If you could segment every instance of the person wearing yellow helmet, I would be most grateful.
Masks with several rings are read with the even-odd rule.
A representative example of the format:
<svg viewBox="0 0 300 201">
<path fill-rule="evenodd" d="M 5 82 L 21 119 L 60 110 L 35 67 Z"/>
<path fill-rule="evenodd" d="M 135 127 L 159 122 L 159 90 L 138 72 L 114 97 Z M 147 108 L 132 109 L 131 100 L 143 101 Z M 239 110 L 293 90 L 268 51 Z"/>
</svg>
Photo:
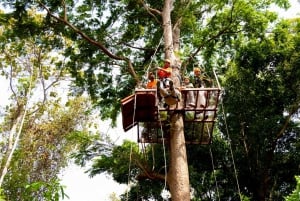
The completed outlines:
<svg viewBox="0 0 300 201">
<path fill-rule="evenodd" d="M 211 85 L 211 80 L 206 77 L 203 73 L 203 70 L 199 67 L 195 67 L 193 70 L 194 74 L 193 79 L 193 83 L 195 88 L 204 88 L 209 87 L 210 83 Z M 198 97 L 196 101 L 196 107 L 199 108 L 205 108 L 207 105 L 207 100 L 208 96 L 207 91 L 203 90 L 198 90 L 200 91 L 196 92 L 195 96 Z M 196 117 L 200 116 L 199 112 L 197 115 L 196 113 Z"/>
<path fill-rule="evenodd" d="M 193 78 L 193 82 L 192 82 L 195 88 L 205 87 L 209 87 L 210 83 L 211 85 L 211 80 L 208 78 L 203 74 L 203 70 L 199 67 L 195 67 L 193 70 L 194 74 Z"/>
<path fill-rule="evenodd" d="M 194 92 L 192 91 L 188 91 L 186 94 L 186 98 L 185 96 L 186 102 L 186 106 L 189 107 L 195 107 L 195 103 Z M 183 83 L 182 89 L 183 88 L 194 88 L 193 84 L 190 81 L 190 77 L 188 76 L 184 76 Z"/>
<path fill-rule="evenodd" d="M 193 84 L 195 88 L 200 88 L 202 85 L 201 70 L 199 67 L 195 67 L 193 70 L 194 74 Z"/>
</svg>

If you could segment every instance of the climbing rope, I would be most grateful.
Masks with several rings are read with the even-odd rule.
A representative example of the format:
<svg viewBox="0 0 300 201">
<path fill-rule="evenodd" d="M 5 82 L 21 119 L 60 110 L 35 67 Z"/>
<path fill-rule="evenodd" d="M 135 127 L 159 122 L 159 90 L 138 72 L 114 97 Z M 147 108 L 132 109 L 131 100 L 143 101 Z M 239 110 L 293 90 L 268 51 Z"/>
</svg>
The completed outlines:
<svg viewBox="0 0 300 201">
<path fill-rule="evenodd" d="M 166 159 L 165 142 L 164 133 L 162 127 L 162 123 L 161 121 L 159 107 L 157 107 L 157 113 L 159 116 L 159 122 L 160 128 L 162 135 L 163 152 L 164 156 L 164 160 L 165 174 L 165 178 L 163 192 L 166 188 L 167 184 L 167 168 Z M 162 42 L 163 38 L 163 36 L 162 36 L 159 42 L 159 43 L 156 48 L 154 54 L 153 54 L 150 62 L 146 71 L 146 76 L 148 75 L 149 71 L 150 68 L 158 49 Z M 155 159 L 153 147 L 152 148 L 153 165 L 153 169 L 154 169 L 155 161 Z M 160 92 L 156 91 L 156 99 L 157 101 L 158 93 Z M 155 77 L 157 78 L 157 71 Z"/>
<path fill-rule="evenodd" d="M 130 151 L 129 160 L 128 175 L 127 187 L 128 187 L 130 183 L 130 179 L 131 173 L 130 175 L 131 169 L 132 156 L 132 152 L 133 146 L 132 148 L 132 144 L 131 142 Z M 135 118 L 136 104 L 136 94 L 134 97 L 134 104 L 133 117 L 132 121 L 134 125 Z M 128 201 L 128 194 L 129 190 L 127 188 L 126 195 L 126 200 Z M 132 135 L 134 134 L 132 130 Z"/>
<path fill-rule="evenodd" d="M 235 161 L 232 149 L 231 140 L 228 127 L 226 117 L 223 103 L 221 103 L 222 114 L 224 118 L 225 127 L 227 136 L 228 136 L 229 142 L 230 153 L 233 165 L 235 177 L 236 182 L 238 190 L 238 192 L 240 200 L 242 200 L 242 196 L 241 194 L 240 187 L 238 179 L 236 165 L 235 166 Z M 215 71 L 215 69 L 213 69 L 214 74 L 217 82 L 218 87 L 221 89 L 219 81 L 217 75 Z"/>
<path fill-rule="evenodd" d="M 237 171 L 235 163 L 235 161 L 232 149 L 231 140 L 228 127 L 227 124 L 225 113 L 224 107 L 222 102 L 221 104 L 222 110 L 222 111 L 224 118 L 225 125 L 226 131 L 226 133 L 229 139 L 229 144 L 230 152 L 232 160 L 235 176 L 237 186 L 240 200 L 242 200 L 242 197 L 239 184 L 238 180 Z"/>
<path fill-rule="evenodd" d="M 154 57 L 155 57 L 159 47 L 161 45 L 163 38 L 163 36 L 162 36 L 159 42 L 159 43 L 155 49 L 155 51 L 153 55 L 152 54 L 150 62 L 145 72 L 144 78 L 147 78 L 144 80 L 147 80 L 150 68 L 154 59 Z M 157 75 L 156 76 L 157 78 Z"/>
<path fill-rule="evenodd" d="M 213 154 L 211 148 L 210 144 L 209 147 L 209 152 L 211 160 L 211 164 L 213 169 L 213 174 L 216 186 L 218 199 L 220 201 L 220 195 L 218 185 L 217 178 L 215 172 L 215 166 Z M 212 136 L 210 129 L 209 131 L 209 129 L 207 124 L 206 123 L 206 128 L 208 132 L 209 138 L 210 140 Z"/>
<path fill-rule="evenodd" d="M 160 129 L 162 133 L 162 140 L 163 148 L 164 160 L 165 174 L 165 178 L 163 191 L 166 191 L 167 181 L 167 166 L 166 157 L 165 144 L 164 133 L 162 127 L 162 123 L 160 117 L 159 118 Z M 133 148 L 131 143 L 129 158 L 128 174 L 128 178 L 127 185 L 128 187 L 130 185 L 131 169 L 132 158 Z M 136 98 L 137 96 L 135 94 L 134 98 L 134 102 L 133 119 L 132 123 L 133 122 L 135 121 L 136 103 Z M 152 148 L 153 165 L 152 169 L 154 169 L 155 161 L 155 159 L 153 147 Z M 126 193 L 126 200 L 128 201 L 129 195 L 128 196 L 129 190 L 127 190 Z M 159 114 L 159 108 L 157 108 L 158 110 L 158 116 Z M 132 135 L 134 134 L 132 131 Z M 145 155 L 145 152 L 144 153 Z"/>
<path fill-rule="evenodd" d="M 165 175 L 164 188 L 162 189 L 166 189 L 167 183 L 167 169 L 166 158 L 165 143 L 164 136 L 164 132 L 162 128 L 162 126 L 161 119 L 159 118 L 161 133 L 162 131 L 162 135 L 163 149 L 164 159 Z"/>
</svg>

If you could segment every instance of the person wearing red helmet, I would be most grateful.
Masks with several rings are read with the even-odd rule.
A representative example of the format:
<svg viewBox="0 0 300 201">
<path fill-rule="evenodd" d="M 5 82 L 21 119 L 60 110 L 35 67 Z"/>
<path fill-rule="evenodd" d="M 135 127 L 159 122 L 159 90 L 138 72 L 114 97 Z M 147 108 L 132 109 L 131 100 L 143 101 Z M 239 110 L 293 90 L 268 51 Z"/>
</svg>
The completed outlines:
<svg viewBox="0 0 300 201">
<path fill-rule="evenodd" d="M 162 68 L 160 67 L 157 68 L 158 71 L 157 72 L 158 78 L 161 80 L 163 80 L 171 77 L 172 70 L 171 65 L 171 61 L 169 59 L 165 59 L 164 64 L 164 66 Z"/>
<path fill-rule="evenodd" d="M 181 94 L 178 90 L 174 88 L 173 82 L 171 78 L 172 73 L 171 62 L 169 59 L 165 59 L 164 64 L 164 65 L 162 68 L 158 67 L 157 70 L 157 74 L 159 79 L 157 83 L 158 98 L 160 103 L 163 104 L 162 99 L 163 97 L 165 102 L 164 107 L 167 108 L 171 105 L 173 105 L 180 101 L 181 95 Z"/>
</svg>

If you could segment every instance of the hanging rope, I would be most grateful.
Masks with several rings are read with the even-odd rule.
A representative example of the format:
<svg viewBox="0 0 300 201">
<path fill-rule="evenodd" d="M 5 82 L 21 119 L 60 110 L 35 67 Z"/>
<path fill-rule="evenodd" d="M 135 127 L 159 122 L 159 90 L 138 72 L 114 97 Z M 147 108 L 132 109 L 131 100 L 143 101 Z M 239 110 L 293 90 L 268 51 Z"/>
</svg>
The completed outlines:
<svg viewBox="0 0 300 201">
<path fill-rule="evenodd" d="M 162 192 L 162 196 L 164 200 L 168 200 L 167 196 L 165 195 L 164 197 L 164 194 L 166 194 L 167 178 L 167 170 L 166 155 L 165 147 L 164 132 L 162 128 L 162 124 L 160 116 L 159 115 L 159 119 L 160 129 L 162 133 L 162 139 L 164 159 L 165 175 L 164 186 Z M 159 109 L 158 107 L 158 111 L 159 113 Z"/>
<path fill-rule="evenodd" d="M 218 200 L 220 201 L 220 197 L 218 185 L 217 180 L 215 173 L 215 169 L 214 162 L 213 154 L 211 149 L 211 145 L 209 145 L 209 149 L 211 160 L 213 171 L 213 176 L 214 178 L 217 191 Z M 206 123 L 206 128 L 209 135 L 210 140 L 212 136 L 211 130 L 209 128 L 207 124 Z"/>
<path fill-rule="evenodd" d="M 240 200 L 242 200 L 242 196 L 241 194 L 240 187 L 238 179 L 236 165 L 235 166 L 235 161 L 232 149 L 231 140 L 228 127 L 226 117 L 223 103 L 221 103 L 221 108 L 224 119 L 225 126 L 227 137 L 228 135 L 229 143 L 230 153 L 233 165 L 235 177 L 236 183 L 237 184 L 238 192 Z M 221 90 L 220 84 L 218 80 L 217 74 L 216 73 L 214 68 L 213 70 L 217 83 L 218 86 Z"/>
<path fill-rule="evenodd" d="M 160 130 L 162 134 L 162 139 L 163 149 L 164 161 L 165 175 L 164 186 L 162 192 L 162 194 L 166 194 L 167 178 L 167 166 L 166 159 L 165 142 L 164 131 L 163 131 L 161 118 L 160 115 L 159 106 L 157 106 L 157 114 L 158 114 Z M 158 93 L 159 93 L 157 89 L 156 94 L 156 99 L 158 99 Z M 168 200 L 166 195 L 166 198 L 163 197 L 163 199 Z M 157 134 L 158 136 L 158 133 Z"/>
<path fill-rule="evenodd" d="M 220 201 L 220 195 L 218 186 L 217 179 L 215 174 L 215 170 L 214 161 L 213 154 L 211 148 L 211 146 L 209 146 L 209 148 L 211 160 L 213 171 L 213 176 L 214 178 L 217 191 L 218 200 Z"/>
<path fill-rule="evenodd" d="M 130 151 L 129 160 L 128 175 L 127 187 L 128 187 L 130 183 L 130 179 L 131 173 L 130 175 L 131 169 L 132 156 L 132 152 L 133 146 L 132 148 L 132 144 L 131 142 Z M 134 97 L 134 106 L 133 117 L 132 121 L 134 125 L 135 118 L 136 104 L 136 94 Z M 127 190 L 126 193 L 126 200 L 128 201 L 128 194 L 129 190 Z M 132 130 L 132 135 L 134 134 Z"/>
<path fill-rule="evenodd" d="M 164 132 L 162 128 L 161 118 L 160 120 L 159 118 L 161 133 L 162 131 L 162 136 L 163 148 L 164 160 L 165 174 L 164 189 L 166 189 L 167 183 L 167 169 L 166 158 L 165 143 L 164 136 Z"/>
<path fill-rule="evenodd" d="M 156 48 L 154 53 L 151 58 L 150 62 L 146 70 L 146 75 L 143 77 L 147 77 L 149 72 L 149 70 L 151 66 L 158 49 L 162 41 L 163 37 L 164 36 L 162 36 L 159 43 Z M 132 158 L 132 154 L 133 150 L 132 145 L 131 143 L 130 152 L 129 160 L 128 175 L 128 180 L 127 185 L 129 186 L 130 181 L 130 177 Z M 165 152 L 164 137 L 163 138 L 163 148 L 164 152 L 165 166 L 165 179 L 164 190 L 166 187 L 166 174 L 167 176 L 166 169 L 166 156 Z M 136 104 L 136 94 L 135 96 L 134 103 L 133 120 L 132 122 L 135 122 L 135 118 Z M 154 156 L 154 152 L 152 153 L 153 161 L 153 168 L 154 170 L 155 161 Z M 128 191 L 127 189 L 126 196 L 126 200 L 128 201 Z M 157 92 L 156 94 L 156 100 L 157 98 Z M 159 115 L 159 110 L 158 113 Z"/>
<path fill-rule="evenodd" d="M 152 157 L 153 161 L 152 170 L 153 172 L 155 168 L 155 159 L 154 148 L 152 144 L 151 145 Z"/>
<path fill-rule="evenodd" d="M 238 179 L 236 167 L 233 153 L 232 149 L 231 140 L 229 133 L 229 132 L 226 119 L 223 103 L 221 103 L 222 111 L 224 118 L 225 125 L 226 131 L 226 133 L 229 139 L 229 144 L 231 157 L 232 159 L 233 165 L 235 176 L 236 181 L 239 195 L 240 200 L 242 200 L 242 198 L 239 184 Z"/>
<path fill-rule="evenodd" d="M 167 172 L 166 155 L 165 146 L 164 133 L 162 128 L 162 124 L 160 116 L 159 117 L 159 121 L 160 129 L 162 133 L 162 139 L 163 149 L 164 159 L 165 175 L 164 187 L 163 190 L 165 190 L 167 185 Z M 146 76 L 148 75 L 149 71 L 150 68 L 153 60 L 154 60 L 154 56 L 156 55 L 158 49 L 162 42 L 163 38 L 163 36 L 162 36 L 159 42 L 159 43 L 156 48 L 154 54 L 153 54 L 150 62 L 146 71 Z M 155 158 L 153 148 L 152 146 L 153 168 L 154 170 L 155 160 L 154 162 Z M 157 114 L 160 115 L 159 107 L 157 107 Z M 158 99 L 158 91 L 156 91 L 156 99 Z M 157 76 L 157 71 L 155 76 L 156 78 Z"/>
<path fill-rule="evenodd" d="M 151 65 L 152 65 L 154 58 L 156 55 L 158 49 L 162 42 L 163 36 L 162 36 L 159 42 L 159 43 L 156 48 L 154 53 L 151 57 L 150 63 L 149 64 L 145 72 L 144 78 L 145 76 L 147 81 L 147 79 Z M 157 78 L 157 75 L 156 76 Z"/>
<path fill-rule="evenodd" d="M 220 83 L 219 82 L 218 77 L 214 68 L 213 67 L 213 71 L 215 78 L 216 81 L 219 89 L 221 89 Z"/>
</svg>

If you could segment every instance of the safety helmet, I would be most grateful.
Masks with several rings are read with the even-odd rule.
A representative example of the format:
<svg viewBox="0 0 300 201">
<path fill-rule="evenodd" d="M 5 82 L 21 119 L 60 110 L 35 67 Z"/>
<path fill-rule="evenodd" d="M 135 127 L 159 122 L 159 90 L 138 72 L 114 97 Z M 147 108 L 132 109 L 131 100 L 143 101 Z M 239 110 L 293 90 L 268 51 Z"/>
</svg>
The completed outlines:
<svg viewBox="0 0 300 201">
<path fill-rule="evenodd" d="M 201 69 L 199 67 L 195 67 L 194 70 L 194 72 L 201 72 Z"/>
<path fill-rule="evenodd" d="M 166 62 L 171 63 L 170 59 L 165 59 L 164 62 Z"/>
</svg>

